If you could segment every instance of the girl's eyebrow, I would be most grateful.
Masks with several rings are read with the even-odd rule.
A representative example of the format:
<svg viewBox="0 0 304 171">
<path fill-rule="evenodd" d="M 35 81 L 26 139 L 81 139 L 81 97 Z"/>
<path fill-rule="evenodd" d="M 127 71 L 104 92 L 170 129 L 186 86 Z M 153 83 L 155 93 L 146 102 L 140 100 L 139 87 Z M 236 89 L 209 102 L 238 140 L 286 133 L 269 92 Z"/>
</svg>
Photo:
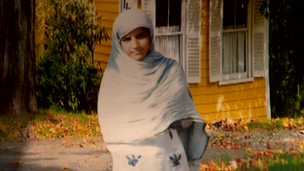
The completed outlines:
<svg viewBox="0 0 304 171">
<path fill-rule="evenodd" d="M 145 31 L 143 31 L 138 34 L 149 34 Z"/>
</svg>

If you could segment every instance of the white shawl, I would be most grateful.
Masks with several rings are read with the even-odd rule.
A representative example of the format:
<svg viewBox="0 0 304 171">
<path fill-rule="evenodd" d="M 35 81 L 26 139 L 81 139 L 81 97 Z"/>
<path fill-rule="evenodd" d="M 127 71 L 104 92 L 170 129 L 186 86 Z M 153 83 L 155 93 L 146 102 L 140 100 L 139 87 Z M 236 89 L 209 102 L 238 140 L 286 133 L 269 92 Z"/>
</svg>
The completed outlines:
<svg viewBox="0 0 304 171">
<path fill-rule="evenodd" d="M 204 122 L 202 118 L 197 111 L 194 105 L 182 67 L 174 60 L 164 57 L 159 53 L 154 50 L 154 41 L 153 24 L 147 14 L 140 10 L 127 10 L 119 15 L 116 19 L 113 27 L 111 55 L 101 83 L 98 100 L 98 113 L 99 121 L 104 139 L 106 143 L 130 143 L 145 139 L 164 131 L 174 122 L 181 119 L 192 119 L 200 122 Z M 131 58 L 125 53 L 120 44 L 120 39 L 128 33 L 138 27 L 145 27 L 150 29 L 151 43 L 149 54 L 141 61 L 137 61 Z"/>
</svg>

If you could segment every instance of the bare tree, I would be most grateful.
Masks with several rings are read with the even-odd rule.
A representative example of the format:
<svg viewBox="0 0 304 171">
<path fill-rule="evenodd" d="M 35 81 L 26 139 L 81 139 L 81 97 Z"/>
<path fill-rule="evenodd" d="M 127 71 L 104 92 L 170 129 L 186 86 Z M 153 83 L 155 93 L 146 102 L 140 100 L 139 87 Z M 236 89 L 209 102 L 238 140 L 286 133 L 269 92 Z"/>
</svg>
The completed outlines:
<svg viewBox="0 0 304 171">
<path fill-rule="evenodd" d="M 35 62 L 34 39 L 34 30 L 35 8 L 35 0 L 1 0 L 0 3 L 0 115 L 9 114 L 19 117 L 26 113 L 37 111 L 37 103 L 35 85 Z"/>
</svg>

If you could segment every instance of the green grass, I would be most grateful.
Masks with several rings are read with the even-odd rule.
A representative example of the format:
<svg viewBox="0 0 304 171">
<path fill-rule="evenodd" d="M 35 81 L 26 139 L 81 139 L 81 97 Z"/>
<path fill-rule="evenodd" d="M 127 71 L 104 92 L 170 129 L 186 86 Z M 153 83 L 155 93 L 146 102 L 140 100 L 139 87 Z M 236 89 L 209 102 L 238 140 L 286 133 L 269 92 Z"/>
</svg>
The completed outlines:
<svg viewBox="0 0 304 171">
<path fill-rule="evenodd" d="M 252 122 L 254 123 L 250 122 L 248 123 L 247 124 L 248 128 L 251 129 L 258 129 L 256 128 L 264 129 L 268 129 L 266 130 L 271 129 L 271 126 L 269 122 Z"/>
<path fill-rule="evenodd" d="M 285 171 L 302 171 L 304 168 L 304 154 L 293 154 L 288 153 L 278 156 L 278 158 L 274 161 L 276 162 L 270 163 L 269 167 L 268 165 L 268 170 L 271 171 L 278 171 L 276 170 Z"/>
</svg>

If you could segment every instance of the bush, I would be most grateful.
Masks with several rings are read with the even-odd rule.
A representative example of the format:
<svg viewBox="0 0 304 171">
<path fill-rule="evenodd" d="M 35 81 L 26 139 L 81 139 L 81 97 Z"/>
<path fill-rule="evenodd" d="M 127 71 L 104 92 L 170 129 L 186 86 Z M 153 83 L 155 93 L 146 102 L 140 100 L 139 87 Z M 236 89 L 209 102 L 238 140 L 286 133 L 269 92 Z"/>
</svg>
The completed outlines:
<svg viewBox="0 0 304 171">
<path fill-rule="evenodd" d="M 45 43 L 45 51 L 37 66 L 37 88 L 38 104 L 40 108 L 44 108 L 59 107 L 68 110 L 89 110 L 90 104 L 97 101 L 98 90 L 101 79 L 102 70 L 96 69 L 94 65 L 94 48 L 96 44 L 109 38 L 106 28 L 101 26 L 101 17 L 94 13 L 94 3 L 83 0 L 51 0 L 47 6 L 52 12 L 49 18 L 46 22 L 47 27 L 46 34 L 47 40 Z"/>
</svg>

